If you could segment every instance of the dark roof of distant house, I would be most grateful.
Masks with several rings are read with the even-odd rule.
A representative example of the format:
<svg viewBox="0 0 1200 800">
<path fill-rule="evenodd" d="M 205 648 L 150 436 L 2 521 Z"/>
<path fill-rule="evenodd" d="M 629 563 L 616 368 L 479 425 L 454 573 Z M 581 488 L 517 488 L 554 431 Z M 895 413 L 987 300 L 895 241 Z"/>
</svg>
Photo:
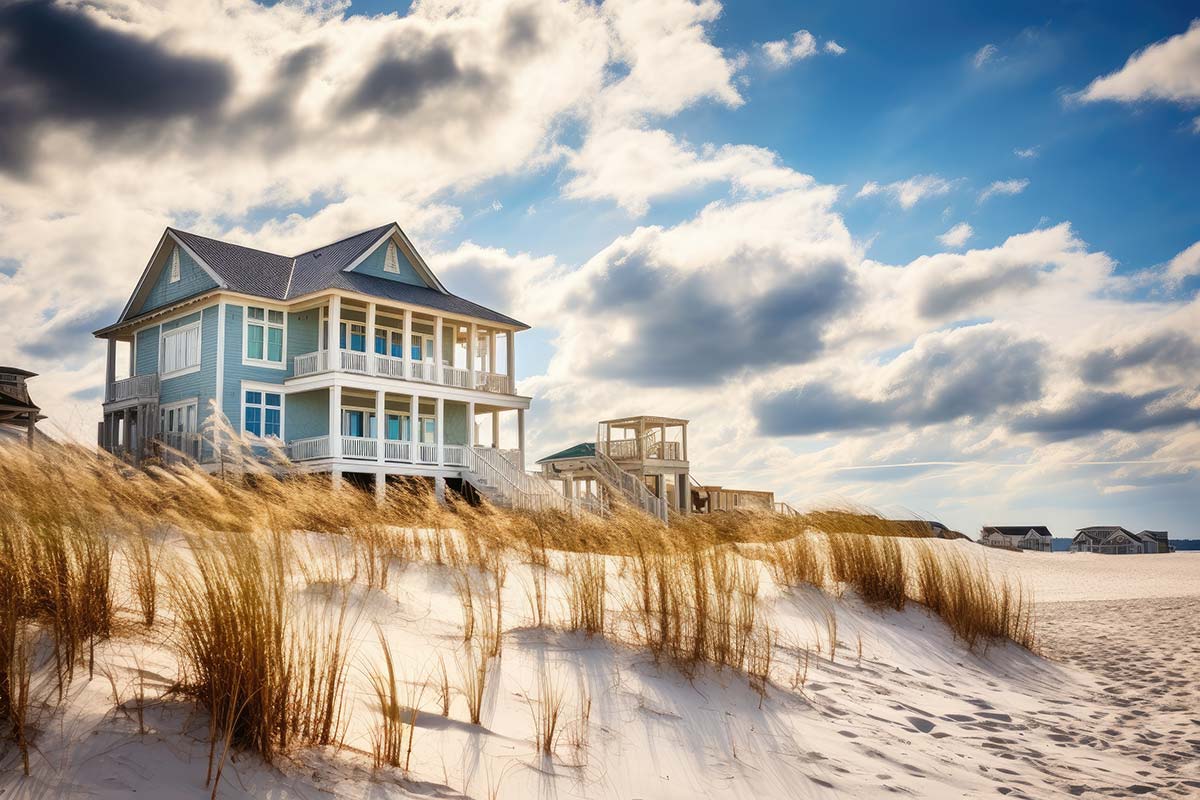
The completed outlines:
<svg viewBox="0 0 1200 800">
<path fill-rule="evenodd" d="M 6 374 L 19 375 L 25 377 L 36 377 L 37 374 L 30 371 L 14 367 L 0 366 L 0 374 Z"/>
<path fill-rule="evenodd" d="M 997 533 L 1007 536 L 1024 536 L 1031 530 L 1035 532 L 1038 536 L 1047 537 L 1053 537 L 1047 526 L 985 526 L 983 531 Z"/>
<path fill-rule="evenodd" d="M 595 456 L 595 443 L 589 442 L 584 442 L 565 449 L 543 458 L 536 462 L 540 464 L 552 461 L 563 460 L 590 458 Z"/>
<path fill-rule="evenodd" d="M 1077 529 L 1077 533 L 1082 533 L 1086 535 L 1110 535 L 1117 532 L 1121 532 L 1133 536 L 1132 532 L 1120 526 L 1091 526 Z"/>
<path fill-rule="evenodd" d="M 1167 539 L 1169 536 L 1168 531 L 1144 530 L 1139 533 L 1139 535 L 1148 535 L 1157 539 Z"/>
<path fill-rule="evenodd" d="M 219 240 L 172 228 L 167 229 L 212 269 L 230 291 L 277 300 L 291 300 L 312 293 L 333 289 L 340 289 L 524 328 L 529 326 L 513 318 L 460 297 L 439 290 L 345 270 L 391 229 L 396 223 L 389 223 L 314 249 L 293 257 L 284 256 Z"/>
</svg>

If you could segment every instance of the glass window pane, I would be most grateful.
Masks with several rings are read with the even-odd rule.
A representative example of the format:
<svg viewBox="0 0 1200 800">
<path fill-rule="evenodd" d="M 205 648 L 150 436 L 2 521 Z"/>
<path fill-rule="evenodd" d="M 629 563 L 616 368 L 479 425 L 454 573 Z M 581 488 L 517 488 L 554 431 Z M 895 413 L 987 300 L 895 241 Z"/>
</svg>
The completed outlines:
<svg viewBox="0 0 1200 800">
<path fill-rule="evenodd" d="M 273 436 L 278 438 L 280 435 L 280 410 L 268 408 L 265 414 L 265 421 L 263 431 L 264 436 Z"/>
<path fill-rule="evenodd" d="M 262 400 L 262 393 L 258 391 L 247 391 L 245 394 L 245 402 L 248 404 L 261 404 Z"/>
<path fill-rule="evenodd" d="M 275 310 L 270 310 L 268 316 L 268 321 L 272 323 L 283 324 L 283 312 Z"/>
<path fill-rule="evenodd" d="M 248 307 L 248 313 L 249 319 L 256 320 L 260 320 L 264 319 L 264 309 L 259 307 Z"/>
<path fill-rule="evenodd" d="M 401 438 L 400 420 L 399 416 L 389 414 L 387 417 L 387 423 L 386 438 L 390 440 L 397 440 Z"/>
<path fill-rule="evenodd" d="M 420 342 L 415 340 L 411 348 L 410 358 L 415 361 L 419 361 L 422 359 Z"/>
<path fill-rule="evenodd" d="M 281 363 L 283 359 L 282 349 L 283 345 L 283 333 L 282 329 L 276 328 L 268 328 L 268 341 L 267 360 Z"/>
<path fill-rule="evenodd" d="M 339 346 L 342 350 L 346 348 L 346 324 L 343 322 L 339 324 Z"/>
<path fill-rule="evenodd" d="M 276 393 L 267 393 L 265 396 L 265 402 L 267 406 L 272 406 L 276 407 L 280 406 L 280 395 Z"/>
<path fill-rule="evenodd" d="M 387 331 L 380 329 L 376 329 L 374 339 L 374 352 L 377 354 L 387 355 Z"/>
<path fill-rule="evenodd" d="M 398 358 L 403 358 L 403 337 L 402 333 L 396 332 L 391 332 L 391 356 Z"/>
<path fill-rule="evenodd" d="M 246 407 L 245 430 L 255 435 L 261 435 L 261 409 L 256 407 Z"/>
<path fill-rule="evenodd" d="M 247 358 L 261 360 L 263 357 L 263 327 L 260 325 L 249 325 L 248 331 Z"/>
<path fill-rule="evenodd" d="M 368 430 L 367 435 L 371 438 L 376 438 L 377 432 L 376 417 L 374 413 L 368 414 Z"/>
</svg>

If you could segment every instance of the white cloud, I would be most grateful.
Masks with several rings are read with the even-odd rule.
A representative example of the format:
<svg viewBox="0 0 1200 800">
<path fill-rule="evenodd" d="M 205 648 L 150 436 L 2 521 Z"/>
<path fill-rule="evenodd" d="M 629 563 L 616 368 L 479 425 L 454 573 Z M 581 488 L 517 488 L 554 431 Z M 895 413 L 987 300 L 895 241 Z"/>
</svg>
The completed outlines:
<svg viewBox="0 0 1200 800">
<path fill-rule="evenodd" d="M 1166 268 L 1166 275 L 1169 282 L 1177 283 L 1190 276 L 1200 275 L 1200 240 L 1179 253 L 1171 259 Z"/>
<path fill-rule="evenodd" d="M 952 248 L 960 248 L 973 234 L 973 229 L 967 222 L 959 222 L 943 234 L 937 237 L 944 246 Z"/>
<path fill-rule="evenodd" d="M 1030 182 L 1028 179 L 1020 179 L 998 180 L 992 183 L 979 194 L 978 203 L 983 203 L 992 196 L 1001 195 L 1017 195 L 1024 191 L 1028 186 Z"/>
<path fill-rule="evenodd" d="M 762 43 L 761 48 L 769 67 L 776 69 L 785 67 L 796 61 L 810 58 L 822 51 L 837 56 L 844 54 L 847 50 L 834 40 L 829 40 L 819 47 L 816 38 L 808 31 L 802 29 L 794 33 L 790 39 L 783 39 Z"/>
<path fill-rule="evenodd" d="M 775 152 L 750 145 L 704 145 L 698 149 L 660 129 L 619 128 L 597 132 L 586 139 L 581 149 L 569 155 L 568 166 L 577 174 L 563 187 L 564 196 L 577 199 L 612 199 L 632 215 L 645 214 L 651 200 L 695 189 L 717 181 L 731 182 L 738 191 L 750 194 L 809 186 L 812 179 L 779 164 Z"/>
<path fill-rule="evenodd" d="M 995 44 L 988 43 L 981 47 L 973 56 L 972 62 L 976 70 L 983 68 L 986 64 L 995 59 L 999 51 Z"/>
<path fill-rule="evenodd" d="M 1032 159 L 1037 157 L 1039 153 L 1039 148 L 1036 146 L 1032 146 L 1027 148 L 1018 148 L 1013 151 L 1016 156 L 1023 159 Z"/>
<path fill-rule="evenodd" d="M 1187 31 L 1151 45 L 1131 55 L 1122 69 L 1096 79 L 1074 97 L 1085 102 L 1107 100 L 1130 102 L 1146 99 L 1157 99 L 1185 103 L 1200 101 L 1200 19 L 1193 20 Z"/>
<path fill-rule="evenodd" d="M 902 208 L 909 209 L 924 198 L 948 194 L 954 183 L 935 175 L 918 175 L 904 180 L 882 185 L 874 181 L 867 181 L 855 196 L 860 198 L 874 196 L 880 194 L 889 194 Z"/>
</svg>

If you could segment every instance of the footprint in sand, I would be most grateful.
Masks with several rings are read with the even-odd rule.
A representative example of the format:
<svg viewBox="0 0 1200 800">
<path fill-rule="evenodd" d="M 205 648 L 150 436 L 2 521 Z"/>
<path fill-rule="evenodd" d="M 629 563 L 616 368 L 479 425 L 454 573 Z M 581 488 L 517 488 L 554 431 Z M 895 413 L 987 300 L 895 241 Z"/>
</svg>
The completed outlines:
<svg viewBox="0 0 1200 800">
<path fill-rule="evenodd" d="M 931 720 L 922 717 L 910 716 L 905 718 L 912 726 L 915 729 L 922 733 L 928 733 L 934 729 L 935 725 Z"/>
</svg>

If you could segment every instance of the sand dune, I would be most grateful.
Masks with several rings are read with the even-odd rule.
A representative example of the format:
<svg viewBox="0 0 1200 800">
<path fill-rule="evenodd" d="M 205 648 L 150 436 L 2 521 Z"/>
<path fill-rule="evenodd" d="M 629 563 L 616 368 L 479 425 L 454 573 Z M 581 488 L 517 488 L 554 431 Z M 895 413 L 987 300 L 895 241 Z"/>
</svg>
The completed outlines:
<svg viewBox="0 0 1200 800">
<path fill-rule="evenodd" d="M 683 798 L 1068 797 L 1189 796 L 1200 794 L 1200 720 L 1196 690 L 1200 613 L 1200 556 L 1111 557 L 996 553 L 963 543 L 942 543 L 988 559 L 995 569 L 1021 574 L 1040 599 L 1045 658 L 1008 644 L 972 654 L 920 606 L 885 614 L 814 589 L 781 590 L 762 580 L 762 600 L 780 636 L 771 684 L 763 700 L 739 673 L 707 669 L 690 680 L 645 652 L 584 635 L 527 626 L 527 565 L 513 563 L 505 592 L 506 620 L 502 655 L 488 685 L 481 726 L 469 725 L 463 697 L 455 697 L 449 717 L 441 717 L 433 688 L 424 687 L 410 770 L 370 771 L 368 725 L 375 712 L 366 688 L 365 666 L 378 656 L 373 624 L 380 624 L 413 687 L 420 689 L 443 656 L 454 676 L 462 616 L 447 568 L 413 562 L 385 592 L 356 585 L 353 603 L 359 611 L 348 748 L 301 752 L 275 768 L 243 756 L 227 766 L 220 797 L 345 798 L 460 797 Z M 100 647 L 96 677 L 77 679 L 61 711 L 46 714 L 29 779 L 20 778 L 11 754 L 4 759 L 0 788 L 6 797 L 205 798 L 206 722 L 184 701 L 161 696 L 179 667 L 160 635 L 132 630 Z M 530 712 L 541 668 L 555 675 L 566 693 L 564 735 L 552 759 L 536 754 Z M 143 681 L 149 698 L 145 735 L 138 731 L 133 695 Z M 826 618 L 831 612 L 839 628 L 832 656 Z M 589 718 L 581 719 L 582 697 L 593 701 Z M 551 617 L 563 614 L 552 599 Z"/>
</svg>

